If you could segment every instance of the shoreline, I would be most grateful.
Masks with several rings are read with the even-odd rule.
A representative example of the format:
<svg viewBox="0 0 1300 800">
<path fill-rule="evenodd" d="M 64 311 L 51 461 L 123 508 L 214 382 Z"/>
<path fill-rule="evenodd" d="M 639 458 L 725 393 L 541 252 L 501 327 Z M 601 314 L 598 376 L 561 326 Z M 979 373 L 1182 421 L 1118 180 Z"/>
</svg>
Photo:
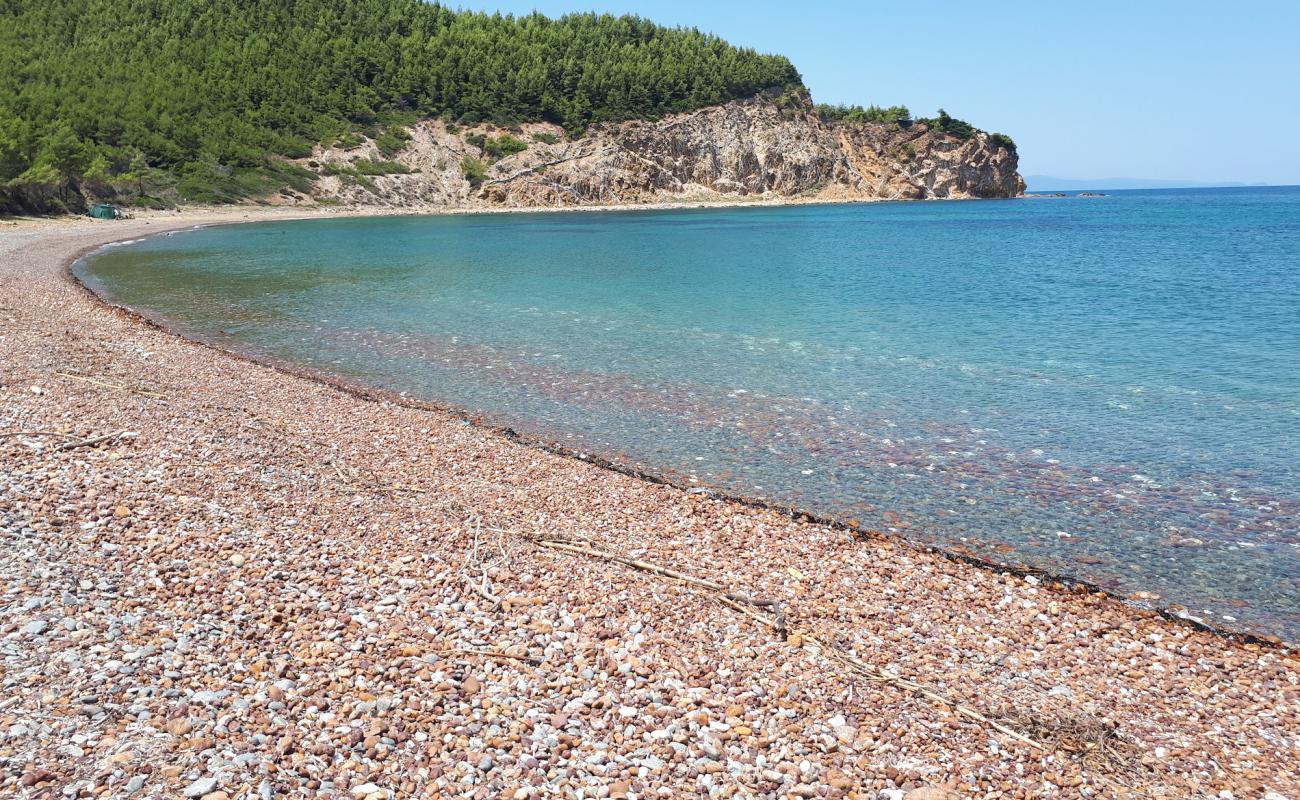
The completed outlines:
<svg viewBox="0 0 1300 800">
<path fill-rule="evenodd" d="M 502 214 L 530 214 L 659 211 L 732 208 L 782 208 L 802 206 L 867 205 L 883 203 L 975 202 L 1032 199 L 1032 194 L 1006 198 L 927 198 L 912 200 L 899 198 L 761 197 L 746 199 L 741 196 L 672 200 L 649 203 L 609 204 L 585 204 L 569 206 L 451 206 L 435 204 L 420 204 L 400 206 L 319 205 L 315 204 L 282 205 L 239 204 L 211 206 L 179 206 L 174 209 L 135 209 L 123 207 L 133 215 L 129 219 L 102 222 L 172 220 L 187 216 L 228 218 L 257 216 L 266 221 L 297 219 L 360 217 L 443 216 L 468 216 Z M 0 216 L 0 226 L 19 227 L 89 221 L 84 214 L 68 214 L 56 216 Z"/>
<path fill-rule="evenodd" d="M 431 411 L 450 416 L 518 444 L 597 466 L 601 469 L 683 491 L 703 492 L 714 498 L 760 510 L 776 512 L 795 520 L 844 531 L 867 540 L 886 539 L 980 569 L 1024 578 L 1029 576 L 1067 593 L 1080 590 L 1105 596 L 1139 612 L 1154 612 L 1166 620 L 1240 643 L 1250 643 L 1283 651 L 1296 651 L 1299 646 L 1264 632 L 1230 628 L 1156 604 L 1131 599 L 1081 577 L 994 561 L 913 540 L 905 535 L 858 527 L 836 516 L 743 495 L 685 483 L 660 472 L 644 470 L 595 453 L 575 450 L 555 441 L 516 430 L 509 425 L 492 422 L 474 410 L 436 399 L 424 399 L 354 381 L 336 374 L 292 362 L 228 348 L 211 339 L 182 332 L 162 315 L 152 315 L 108 299 L 76 276 L 75 265 L 99 251 L 127 240 L 116 240 L 87 248 L 67 260 L 62 269 L 66 279 L 96 302 L 166 334 L 212 350 L 224 356 L 265 367 L 291 377 L 312 381 L 362 400 L 384 402 L 414 410 Z M 236 220 L 203 224 L 196 227 L 316 218 L 287 216 L 264 220 Z M 486 213 L 527 213 L 525 209 L 505 209 Z M 609 210 L 636 210 L 632 206 Z"/>
<path fill-rule="evenodd" d="M 868 538 L 720 497 L 688 493 L 473 426 L 445 408 L 411 407 L 273 367 L 148 326 L 67 278 L 72 260 L 123 232 L 167 228 L 139 220 L 0 229 L 1 433 L 36 430 L 107 441 L 60 451 L 0 438 L 0 526 L 10 528 L 0 552 L 8 599 L 3 675 L 29 688 L 5 713 L 34 731 L 53 720 L 84 720 L 0 752 L 13 765 L 0 788 L 33 793 L 51 780 L 94 782 L 104 759 L 126 752 L 115 792 L 136 775 L 171 794 L 210 775 L 234 798 L 268 780 L 285 796 L 311 796 L 327 781 L 341 795 L 370 783 L 393 796 L 534 796 L 528 786 L 562 792 L 621 783 L 637 796 L 693 795 L 887 797 L 928 789 L 946 796 L 1187 796 L 1208 788 L 1251 796 L 1300 790 L 1289 773 L 1300 706 L 1300 662 L 1288 651 L 1207 633 L 1080 587 L 1051 591 L 1038 580 L 965 564 L 905 540 Z M 690 584 L 535 545 L 542 533 L 568 536 L 778 602 L 792 634 L 782 640 Z M 814 636 L 1049 745 L 1033 748 L 907 689 L 862 681 L 828 653 L 793 641 Z M 246 750 L 223 717 L 273 735 Z M 539 726 L 558 742 L 538 751 L 527 732 Z M 108 657 L 133 671 L 96 681 Z M 180 697 L 136 692 L 161 680 Z M 120 638 L 105 639 L 104 613 L 114 613 Z M 464 732 L 469 723 L 500 728 L 490 738 Z M 80 758 L 59 753 L 81 729 Z M 1081 733 L 1100 749 L 1067 745 Z"/>
</svg>

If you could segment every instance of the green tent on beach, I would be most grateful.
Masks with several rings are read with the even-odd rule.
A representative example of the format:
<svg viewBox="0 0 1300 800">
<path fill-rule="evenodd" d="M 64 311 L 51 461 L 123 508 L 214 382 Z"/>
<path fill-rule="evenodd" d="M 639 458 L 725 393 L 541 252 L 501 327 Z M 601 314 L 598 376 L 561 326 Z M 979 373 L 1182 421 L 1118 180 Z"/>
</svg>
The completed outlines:
<svg viewBox="0 0 1300 800">
<path fill-rule="evenodd" d="M 99 219 L 107 219 L 111 220 L 117 218 L 117 209 L 114 205 L 108 204 L 98 204 L 89 212 L 89 216 Z"/>
</svg>

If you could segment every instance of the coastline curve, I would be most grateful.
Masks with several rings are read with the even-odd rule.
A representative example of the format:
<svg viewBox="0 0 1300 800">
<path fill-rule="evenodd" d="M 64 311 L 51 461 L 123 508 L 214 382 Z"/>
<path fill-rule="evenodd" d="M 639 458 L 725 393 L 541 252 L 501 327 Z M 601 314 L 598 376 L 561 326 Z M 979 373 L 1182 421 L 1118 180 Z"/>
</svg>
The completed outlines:
<svg viewBox="0 0 1300 800">
<path fill-rule="evenodd" d="M 1094 582 L 1068 574 L 990 560 L 913 539 L 904 534 L 870 529 L 839 517 L 755 497 L 690 484 L 664 472 L 648 470 L 597 454 L 564 446 L 558 442 L 491 421 L 482 413 L 441 400 L 416 398 L 405 393 L 384 389 L 290 361 L 227 347 L 210 338 L 185 332 L 161 315 L 152 314 L 109 299 L 77 275 L 77 265 L 105 249 L 187 230 L 319 218 L 311 215 L 288 215 L 267 219 L 236 219 L 194 223 L 177 229 L 115 239 L 82 248 L 63 262 L 62 277 L 92 301 L 129 320 L 230 358 L 272 370 L 283 375 L 310 381 L 357 399 L 441 414 L 522 446 L 594 466 L 600 469 L 691 494 L 701 494 L 752 509 L 774 512 L 791 519 L 843 532 L 864 541 L 885 540 L 996 574 L 1030 578 L 1063 593 L 1086 593 L 1104 596 L 1137 613 L 1155 614 L 1166 620 L 1231 641 L 1291 652 L 1298 646 L 1269 634 L 1223 626 L 1158 604 L 1133 600 Z M 471 211 L 467 213 L 532 213 L 534 209 L 505 209 L 493 211 Z M 365 216 L 407 216 L 378 213 Z M 631 206 L 626 211 L 648 210 Z M 594 208 L 590 210 L 621 210 L 625 209 Z M 555 209 L 565 211 L 585 209 Z"/>
</svg>

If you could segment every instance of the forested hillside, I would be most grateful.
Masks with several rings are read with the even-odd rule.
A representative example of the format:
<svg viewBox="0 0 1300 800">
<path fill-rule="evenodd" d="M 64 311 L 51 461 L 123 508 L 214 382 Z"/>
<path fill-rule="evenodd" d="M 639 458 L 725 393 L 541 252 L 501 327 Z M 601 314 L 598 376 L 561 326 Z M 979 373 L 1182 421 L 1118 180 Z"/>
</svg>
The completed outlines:
<svg viewBox="0 0 1300 800">
<path fill-rule="evenodd" d="M 592 122 L 654 117 L 752 95 L 765 88 L 798 85 L 801 78 L 787 59 L 742 49 L 695 30 L 667 29 L 638 18 L 580 14 L 552 20 L 537 14 L 519 18 L 459 11 L 411 0 L 0 0 L 0 210 L 51 210 L 79 205 L 83 187 L 102 195 L 125 189 L 144 201 L 163 190 L 196 199 L 258 194 L 315 177 L 284 159 L 308 154 L 313 144 L 358 131 L 401 140 L 400 123 L 434 115 L 467 123 L 551 121 L 578 132 Z"/>
</svg>

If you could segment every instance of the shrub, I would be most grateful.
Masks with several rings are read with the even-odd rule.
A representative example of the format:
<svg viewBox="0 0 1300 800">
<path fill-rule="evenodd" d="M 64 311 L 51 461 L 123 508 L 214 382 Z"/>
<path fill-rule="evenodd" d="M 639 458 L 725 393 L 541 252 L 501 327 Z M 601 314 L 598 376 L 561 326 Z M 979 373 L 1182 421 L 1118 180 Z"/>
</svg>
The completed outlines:
<svg viewBox="0 0 1300 800">
<path fill-rule="evenodd" d="M 356 149 L 364 144 L 365 138 L 358 133 L 352 132 L 341 135 L 335 142 L 335 147 L 346 151 Z"/>
<path fill-rule="evenodd" d="M 991 142 L 996 146 L 1004 148 L 1013 153 L 1017 151 L 1016 145 L 1014 141 L 1010 136 L 996 132 L 989 135 Z"/>
<path fill-rule="evenodd" d="M 462 171 L 464 176 L 471 186 L 476 188 L 481 185 L 486 177 L 487 170 L 487 166 L 483 161 L 467 156 L 461 162 Z"/>
<path fill-rule="evenodd" d="M 491 162 L 510 156 L 527 149 L 527 143 L 507 133 L 495 138 L 478 133 L 473 133 L 465 137 L 466 143 L 479 148 L 481 154 Z"/>
<path fill-rule="evenodd" d="M 407 174 L 411 172 L 410 168 L 403 164 L 389 161 L 376 161 L 368 159 L 362 159 L 355 162 L 353 166 L 357 173 L 363 175 L 380 175 Z"/>
<path fill-rule="evenodd" d="M 310 156 L 313 150 L 312 144 L 304 138 L 295 136 L 285 136 L 280 138 L 278 145 L 274 149 L 275 152 L 288 158 L 298 159 Z"/>
<path fill-rule="evenodd" d="M 874 105 L 867 107 L 856 105 L 851 106 L 820 104 L 815 107 L 815 111 L 823 121 L 840 121 L 857 124 L 872 123 L 882 124 L 893 123 L 900 119 L 906 119 L 910 117 L 910 110 L 903 105 L 882 108 Z"/>
<path fill-rule="evenodd" d="M 537 142 L 550 145 L 557 144 L 561 138 L 552 133 L 543 131 L 532 134 L 532 139 Z"/>
<path fill-rule="evenodd" d="M 132 207 L 145 208 L 155 210 L 162 210 L 172 208 L 175 204 L 167 199 L 145 195 L 138 195 L 121 202 L 125 205 Z"/>
<path fill-rule="evenodd" d="M 378 135 L 374 140 L 377 147 L 384 156 L 391 156 L 401 151 L 410 140 L 411 136 L 407 131 L 399 126 L 390 126 Z"/>
<path fill-rule="evenodd" d="M 965 121 L 952 117 L 943 109 L 939 109 L 937 117 L 920 120 L 932 128 L 947 134 L 963 140 L 973 137 L 977 131 L 975 127 Z"/>
<path fill-rule="evenodd" d="M 808 93 L 802 86 L 788 85 L 773 97 L 773 102 L 782 117 L 786 119 L 793 119 L 797 117 L 809 101 Z"/>
<path fill-rule="evenodd" d="M 487 139 L 484 144 L 484 150 L 494 160 L 510 156 L 528 149 L 527 143 L 507 133 L 495 139 Z"/>
</svg>

